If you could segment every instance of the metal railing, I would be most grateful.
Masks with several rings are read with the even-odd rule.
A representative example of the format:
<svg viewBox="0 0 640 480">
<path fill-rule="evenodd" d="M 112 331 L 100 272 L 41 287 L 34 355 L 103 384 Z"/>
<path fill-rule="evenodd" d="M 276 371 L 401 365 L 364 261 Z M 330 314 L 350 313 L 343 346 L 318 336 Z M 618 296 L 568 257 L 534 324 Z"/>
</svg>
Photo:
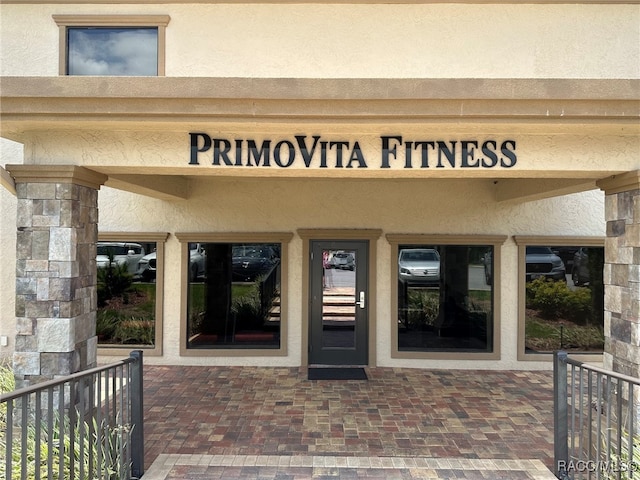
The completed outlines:
<svg viewBox="0 0 640 480">
<path fill-rule="evenodd" d="M 128 480 L 141 477 L 144 472 L 143 421 L 143 351 L 133 351 L 127 359 L 102 367 L 87 370 L 59 379 L 48 381 L 0 395 L 0 412 L 7 419 L 0 437 L 0 477 L 10 480 L 17 479 L 110 479 Z"/>
<path fill-rule="evenodd" d="M 609 371 L 569 358 L 566 352 L 560 351 L 554 354 L 554 444 L 555 474 L 560 479 L 580 480 L 584 479 L 605 480 L 640 480 L 640 434 L 638 426 L 640 422 L 640 379 Z"/>
</svg>

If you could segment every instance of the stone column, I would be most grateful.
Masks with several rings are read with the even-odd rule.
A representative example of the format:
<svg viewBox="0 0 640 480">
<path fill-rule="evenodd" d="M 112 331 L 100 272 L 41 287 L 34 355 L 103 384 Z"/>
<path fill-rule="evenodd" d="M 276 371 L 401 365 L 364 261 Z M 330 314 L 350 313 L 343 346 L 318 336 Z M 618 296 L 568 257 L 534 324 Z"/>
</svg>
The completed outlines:
<svg viewBox="0 0 640 480">
<path fill-rule="evenodd" d="M 605 243 L 605 262 L 604 273 L 605 295 L 605 340 L 604 367 L 629 376 L 640 377 L 640 171 L 634 171 L 598 181 L 598 185 L 605 193 L 605 211 L 607 226 L 607 237 Z"/>
<path fill-rule="evenodd" d="M 16 295 L 16 334 L 13 365 L 17 388 L 96 366 L 97 340 L 95 335 L 97 298 L 96 283 L 96 247 L 98 223 L 98 212 L 97 208 L 98 190 L 108 177 L 81 167 L 67 166 L 12 165 L 6 167 L 15 180 L 18 200 L 17 211 Z"/>
</svg>

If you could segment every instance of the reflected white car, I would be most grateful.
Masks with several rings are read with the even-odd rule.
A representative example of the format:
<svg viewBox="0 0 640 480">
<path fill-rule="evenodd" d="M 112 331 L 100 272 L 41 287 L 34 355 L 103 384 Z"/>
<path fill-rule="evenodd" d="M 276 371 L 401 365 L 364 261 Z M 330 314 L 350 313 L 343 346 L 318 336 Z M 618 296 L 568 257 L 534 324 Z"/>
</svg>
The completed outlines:
<svg viewBox="0 0 640 480">
<path fill-rule="evenodd" d="M 98 268 L 106 268 L 109 264 L 109 259 L 112 258 L 112 265 L 126 265 L 128 273 L 135 274 L 138 268 L 138 263 L 145 255 L 145 250 L 139 243 L 119 242 L 97 242 L 97 249 L 96 262 Z"/>
<path fill-rule="evenodd" d="M 191 281 L 195 281 L 204 277 L 205 269 L 205 254 L 203 248 L 198 244 L 192 244 L 190 251 L 189 280 Z M 140 259 L 137 265 L 137 269 L 135 273 L 135 277 L 147 282 L 155 281 L 157 269 L 157 256 L 156 252 L 153 252 Z"/>
<path fill-rule="evenodd" d="M 550 247 L 538 246 L 527 246 L 525 258 L 526 266 L 526 281 L 528 282 L 542 277 L 558 281 L 566 281 L 566 270 L 565 265 L 561 258 L 553 252 Z M 492 269 L 492 257 L 490 252 L 484 256 L 484 267 L 486 284 L 491 285 L 493 280 Z"/>
<path fill-rule="evenodd" d="M 400 250 L 398 261 L 399 271 L 399 280 L 405 282 L 410 285 L 435 285 L 439 284 L 440 276 L 440 260 L 439 253 L 434 249 L 417 249 L 404 249 Z"/>
</svg>

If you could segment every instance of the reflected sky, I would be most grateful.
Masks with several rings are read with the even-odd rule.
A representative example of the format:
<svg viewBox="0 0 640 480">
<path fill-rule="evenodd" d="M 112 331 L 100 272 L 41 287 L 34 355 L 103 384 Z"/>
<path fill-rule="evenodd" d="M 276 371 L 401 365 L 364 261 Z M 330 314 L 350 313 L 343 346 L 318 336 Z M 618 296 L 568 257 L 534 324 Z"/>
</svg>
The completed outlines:
<svg viewBox="0 0 640 480">
<path fill-rule="evenodd" d="M 158 51 L 157 28 L 68 28 L 68 75 L 123 76 L 156 76 Z"/>
</svg>

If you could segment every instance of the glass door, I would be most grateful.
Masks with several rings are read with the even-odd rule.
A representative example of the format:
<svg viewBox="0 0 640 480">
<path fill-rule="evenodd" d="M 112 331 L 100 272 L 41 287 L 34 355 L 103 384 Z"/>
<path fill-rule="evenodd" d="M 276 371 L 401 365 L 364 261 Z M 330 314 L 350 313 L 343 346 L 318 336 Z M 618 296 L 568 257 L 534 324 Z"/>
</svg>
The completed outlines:
<svg viewBox="0 0 640 480">
<path fill-rule="evenodd" d="M 366 365 L 368 361 L 368 294 L 367 289 L 368 241 L 311 241 L 311 270 L 310 289 L 311 293 L 309 353 L 309 364 L 314 365 Z"/>
</svg>

